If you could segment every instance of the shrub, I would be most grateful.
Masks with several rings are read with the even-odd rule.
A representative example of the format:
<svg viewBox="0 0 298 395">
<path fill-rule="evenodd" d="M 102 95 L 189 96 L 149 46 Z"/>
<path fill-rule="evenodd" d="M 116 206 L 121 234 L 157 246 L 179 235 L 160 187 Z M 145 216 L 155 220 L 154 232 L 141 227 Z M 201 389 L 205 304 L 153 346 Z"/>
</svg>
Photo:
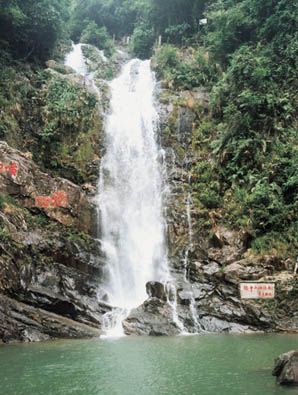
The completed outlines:
<svg viewBox="0 0 298 395">
<path fill-rule="evenodd" d="M 173 68 L 177 67 L 178 63 L 178 58 L 177 49 L 173 46 L 169 44 L 167 44 L 162 46 L 157 50 L 155 60 L 157 64 L 159 72 L 168 68 Z"/>
<path fill-rule="evenodd" d="M 206 87 L 210 86 L 217 81 L 219 75 L 219 71 L 214 62 L 209 57 L 208 53 L 202 49 L 185 53 L 182 51 L 179 52 L 174 46 L 167 44 L 157 49 L 155 56 L 156 69 L 159 76 L 164 79 L 171 80 L 174 84 L 175 88 L 182 89 L 191 89 L 194 87 L 202 86 Z"/>
<path fill-rule="evenodd" d="M 155 39 L 153 28 L 150 27 L 145 24 L 139 24 L 134 30 L 132 37 L 132 41 L 131 48 L 135 55 L 141 59 L 146 59 L 151 57 Z"/>
<path fill-rule="evenodd" d="M 165 39 L 169 42 L 176 44 L 182 44 L 187 36 L 189 36 L 189 34 L 191 30 L 191 26 L 187 23 L 181 23 L 183 24 L 176 25 L 172 25 L 165 29 Z"/>
<path fill-rule="evenodd" d="M 107 55 L 110 56 L 113 54 L 114 50 L 114 45 L 112 40 L 105 27 L 104 26 L 99 28 L 97 24 L 93 21 L 86 26 L 86 27 L 83 31 L 81 37 L 81 42 L 84 43 L 93 45 L 102 50 L 104 50 Z"/>
</svg>

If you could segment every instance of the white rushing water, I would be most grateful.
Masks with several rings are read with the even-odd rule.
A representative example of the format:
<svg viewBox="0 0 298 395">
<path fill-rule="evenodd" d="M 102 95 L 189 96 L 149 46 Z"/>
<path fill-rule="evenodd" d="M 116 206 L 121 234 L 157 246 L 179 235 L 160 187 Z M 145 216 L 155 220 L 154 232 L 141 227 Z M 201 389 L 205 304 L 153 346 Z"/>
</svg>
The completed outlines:
<svg viewBox="0 0 298 395">
<path fill-rule="evenodd" d="M 103 317 L 103 326 L 107 337 L 123 336 L 122 320 L 126 318 L 132 308 L 139 306 L 147 299 L 146 283 L 150 281 L 164 282 L 169 295 L 168 302 L 173 312 L 173 320 L 182 333 L 185 329 L 179 319 L 176 308 L 176 290 L 169 272 L 165 242 L 166 225 L 163 215 L 164 168 L 162 164 L 165 152 L 157 146 L 156 135 L 158 124 L 158 116 L 154 103 L 155 79 L 150 67 L 150 62 L 133 59 L 124 66 L 120 75 L 110 83 L 111 100 L 110 105 L 110 113 L 107 117 L 105 127 L 105 140 L 106 152 L 101 162 L 99 185 L 97 200 L 99 211 L 99 224 L 102 247 L 106 257 L 106 291 L 109 302 L 115 308 Z M 100 98 L 100 93 L 94 81 L 94 73 L 88 73 L 87 63 L 82 51 L 83 44 L 72 44 L 72 51 L 66 56 L 64 64 L 73 68 L 76 72 L 84 77 L 86 83 L 91 86 Z M 101 54 L 104 61 L 108 60 Z"/>
<path fill-rule="evenodd" d="M 194 245 L 193 240 L 193 231 L 191 211 L 192 201 L 191 178 L 191 174 L 189 174 L 188 181 L 188 185 L 189 189 L 186 201 L 186 213 L 188 233 L 188 244 L 186 248 L 184 259 L 184 281 L 189 285 L 190 289 L 188 292 L 190 299 L 190 303 L 189 307 L 191 316 L 193 321 L 193 327 L 195 331 L 194 333 L 198 333 L 204 331 L 200 324 L 199 315 L 196 306 L 196 304 L 192 288 L 193 287 L 189 279 L 189 254 L 193 249 Z"/>
<path fill-rule="evenodd" d="M 85 76 L 88 74 L 88 71 L 85 58 L 84 58 L 82 50 L 82 46 L 85 44 L 78 43 L 80 44 L 76 44 L 72 43 L 72 51 L 71 51 L 66 55 L 64 63 L 67 66 L 71 67 L 78 74 Z"/>
<path fill-rule="evenodd" d="M 155 79 L 150 67 L 150 61 L 131 60 L 124 67 L 119 77 L 112 81 L 110 85 L 111 93 L 111 112 L 107 119 L 106 126 L 106 153 L 102 160 L 99 192 L 98 196 L 101 220 L 102 238 L 103 249 L 107 259 L 107 291 L 110 304 L 122 308 L 107 316 L 107 330 L 117 327 L 116 333 L 122 332 L 121 322 L 129 310 L 142 304 L 147 297 L 145 284 L 149 281 L 169 281 L 169 275 L 164 237 L 165 231 L 165 225 L 162 213 L 162 171 L 160 163 L 161 152 L 157 146 L 156 137 L 156 132 L 158 124 L 158 116 L 154 104 Z"/>
</svg>

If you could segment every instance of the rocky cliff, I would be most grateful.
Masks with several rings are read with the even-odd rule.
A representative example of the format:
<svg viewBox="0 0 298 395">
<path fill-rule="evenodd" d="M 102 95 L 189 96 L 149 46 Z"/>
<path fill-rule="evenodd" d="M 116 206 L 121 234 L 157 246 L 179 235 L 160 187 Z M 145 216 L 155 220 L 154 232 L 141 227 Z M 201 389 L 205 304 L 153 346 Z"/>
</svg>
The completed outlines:
<svg viewBox="0 0 298 395">
<path fill-rule="evenodd" d="M 16 82 L 7 83 L 6 88 L 17 89 L 20 83 L 25 84 L 27 94 L 21 97 L 16 94 L 12 102 L 12 96 L 8 102 L 1 122 L 5 127 L 4 141 L 0 141 L 0 307 L 0 341 L 32 341 L 63 337 L 90 337 L 99 336 L 103 314 L 111 308 L 105 304 L 101 283 L 103 276 L 103 262 L 94 219 L 97 214 L 94 199 L 98 174 L 101 129 L 102 121 L 98 106 L 98 100 L 91 87 L 85 86 L 83 79 L 75 75 L 73 70 L 51 61 L 47 63 L 48 68 L 40 75 L 29 69 L 25 73 L 19 72 Z M 12 105 L 15 110 L 10 112 Z"/>
<path fill-rule="evenodd" d="M 104 279 L 104 260 L 94 224 L 97 213 L 94 199 L 102 144 L 101 140 L 102 118 L 98 111 L 98 102 L 93 90 L 70 69 L 50 61 L 41 79 L 35 76 L 19 77 L 27 88 L 27 97 L 16 97 L 17 102 L 6 108 L 5 132 L 0 143 L 0 254 L 0 341 L 32 341 L 63 337 L 91 337 L 101 335 L 102 315 L 110 310 L 102 284 Z M 123 325 L 127 334 L 148 335 L 172 335 L 184 330 L 190 332 L 237 332 L 285 330 L 298 330 L 297 300 L 298 296 L 297 279 L 294 275 L 294 259 L 278 254 L 258 254 L 251 249 L 251 236 L 245 229 L 237 228 L 226 220 L 225 209 L 216 204 L 217 196 L 204 194 L 207 187 L 206 169 L 212 169 L 212 155 L 203 145 L 209 137 L 198 127 L 209 119 L 209 96 L 207 90 L 178 91 L 161 82 L 158 97 L 160 105 L 160 144 L 164 147 L 169 187 L 166 197 L 168 232 L 167 237 L 170 267 L 176 283 L 177 292 L 166 290 L 162 284 L 148 284 L 148 300 L 132 312 Z M 239 284 L 241 280 L 276 282 L 276 299 L 267 301 L 244 301 L 239 298 Z M 108 98 L 106 86 L 102 80 L 111 70 L 105 64 L 104 75 L 98 74 L 98 82 L 102 95 L 102 108 L 106 111 Z M 57 204 L 54 198 L 61 191 L 67 196 L 66 204 Z M 173 309 L 169 302 L 177 306 L 177 317 L 173 317 Z M 12 164 L 18 165 L 14 171 L 4 169 Z M 116 71 L 121 61 L 114 62 L 112 72 Z M 94 50 L 90 56 L 98 56 Z"/>
<path fill-rule="evenodd" d="M 100 335 L 101 315 L 110 308 L 98 302 L 103 271 L 103 260 L 100 254 L 100 243 L 93 237 L 94 233 L 92 217 L 95 211 L 94 204 L 81 187 L 65 179 L 51 176 L 41 171 L 35 163 L 25 154 L 0 142 L 0 163 L 17 163 L 17 172 L 15 176 L 4 172 L 0 173 L 1 202 L 0 209 L 1 232 L 0 237 L 0 292 L 1 304 L 0 337 L 3 341 L 16 340 L 36 340 L 54 337 L 80 337 Z M 49 196 L 56 191 L 64 191 L 68 197 L 67 207 L 44 207 L 36 205 L 36 196 Z"/>
<path fill-rule="evenodd" d="M 181 91 L 171 88 L 163 81 L 159 93 L 161 121 L 161 142 L 166 152 L 166 158 L 170 188 L 167 201 L 167 212 L 169 257 L 173 272 L 177 280 L 178 294 L 178 309 L 181 320 L 191 332 L 196 324 L 188 307 L 191 303 L 202 330 L 224 332 L 259 330 L 269 331 L 280 330 L 298 331 L 298 313 L 297 302 L 298 298 L 297 277 L 294 272 L 295 262 L 294 258 L 277 251 L 271 254 L 260 254 L 251 248 L 252 235 L 243 227 L 238 227 L 230 220 L 228 211 L 232 210 L 227 199 L 220 207 L 212 202 L 212 184 L 214 177 L 206 177 L 206 166 L 216 173 L 216 163 L 208 145 L 212 137 L 202 130 L 202 126 L 210 120 L 209 101 L 208 92 L 202 88 L 189 91 Z M 276 283 L 276 298 L 272 300 L 249 301 L 240 299 L 239 286 L 240 281 L 267 281 Z"/>
</svg>

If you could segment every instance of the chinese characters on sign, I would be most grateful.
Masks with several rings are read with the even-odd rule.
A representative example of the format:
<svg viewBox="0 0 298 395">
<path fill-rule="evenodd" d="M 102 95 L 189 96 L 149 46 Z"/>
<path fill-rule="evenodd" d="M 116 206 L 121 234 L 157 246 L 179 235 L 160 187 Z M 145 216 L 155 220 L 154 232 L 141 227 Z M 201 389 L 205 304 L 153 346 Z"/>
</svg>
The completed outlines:
<svg viewBox="0 0 298 395">
<path fill-rule="evenodd" d="M 48 208 L 67 207 L 68 205 L 68 196 L 66 192 L 62 191 L 56 191 L 58 192 L 54 192 L 52 196 L 39 196 L 35 197 L 35 205 L 40 208 Z"/>
<path fill-rule="evenodd" d="M 11 176 L 15 176 L 17 175 L 18 167 L 16 162 L 12 162 L 9 164 L 5 164 L 0 161 L 0 173 L 5 173 L 3 172 L 10 174 Z"/>
<path fill-rule="evenodd" d="M 273 283 L 250 282 L 242 282 L 244 283 L 240 283 L 240 293 L 241 299 L 273 299 L 275 296 L 275 284 Z"/>
</svg>

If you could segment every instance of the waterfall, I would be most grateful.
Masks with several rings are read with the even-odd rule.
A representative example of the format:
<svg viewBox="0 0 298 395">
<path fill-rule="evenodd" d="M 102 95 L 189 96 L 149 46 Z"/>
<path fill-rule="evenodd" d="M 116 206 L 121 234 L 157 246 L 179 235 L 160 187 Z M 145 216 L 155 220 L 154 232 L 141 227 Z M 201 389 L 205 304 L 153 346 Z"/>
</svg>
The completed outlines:
<svg viewBox="0 0 298 395">
<path fill-rule="evenodd" d="M 168 292 L 168 301 L 173 313 L 173 320 L 182 333 L 185 329 L 178 315 L 176 289 L 169 271 L 165 239 L 166 225 L 163 213 L 163 195 L 166 191 L 165 178 L 164 151 L 157 145 L 158 115 L 154 103 L 155 79 L 150 67 L 150 62 L 133 59 L 124 66 L 119 77 L 115 79 L 109 84 L 111 93 L 110 112 L 106 117 L 105 128 L 105 154 L 101 161 L 98 194 L 96 199 L 98 206 L 98 224 L 103 252 L 106 258 L 105 280 L 105 289 L 109 303 L 115 308 L 103 317 L 103 328 L 108 336 L 119 336 L 123 334 L 122 322 L 128 315 L 131 309 L 140 305 L 147 299 L 146 282 L 157 281 L 164 283 Z M 88 73 L 87 62 L 82 51 L 83 44 L 72 44 L 72 51 L 66 56 L 64 64 L 73 68 L 95 92 L 100 99 L 100 92 L 94 80 L 94 72 Z M 108 60 L 102 56 L 103 60 Z"/>
<path fill-rule="evenodd" d="M 192 197 L 191 182 L 191 174 L 189 174 L 188 179 L 188 189 L 189 189 L 186 201 L 186 213 L 188 233 L 188 244 L 186 248 L 184 259 L 184 281 L 189 284 L 191 289 L 189 292 L 190 299 L 190 303 L 189 307 L 191 316 L 193 321 L 195 333 L 202 332 L 203 330 L 200 324 L 197 309 L 196 311 L 195 299 L 193 294 L 192 285 L 189 280 L 189 253 L 193 248 L 193 230 L 191 212 Z"/>
<path fill-rule="evenodd" d="M 106 152 L 101 163 L 100 177 L 98 198 L 101 221 L 102 243 L 107 262 L 107 274 L 106 289 L 110 304 L 117 307 L 112 314 L 108 314 L 105 322 L 107 331 L 117 327 L 116 333 L 120 334 L 122 329 L 121 322 L 129 310 L 142 304 L 147 297 L 145 284 L 150 281 L 166 282 L 170 279 L 165 244 L 165 223 L 162 211 L 162 200 L 163 180 L 160 160 L 163 152 L 158 148 L 156 140 L 156 132 L 158 125 L 158 115 L 154 105 L 155 78 L 150 68 L 150 61 L 142 61 L 133 59 L 124 66 L 120 75 L 110 83 L 111 97 L 111 111 L 106 120 L 105 135 Z"/>
<path fill-rule="evenodd" d="M 190 187 L 191 189 L 191 175 L 189 175 L 189 179 L 188 182 L 189 186 L 189 190 L 186 201 L 186 214 L 188 230 L 188 245 L 185 252 L 184 261 L 184 280 L 188 282 L 188 274 L 189 256 L 189 252 L 192 250 L 193 246 L 193 231 L 192 227 L 191 208 L 192 199 Z"/>
<path fill-rule="evenodd" d="M 88 74 L 88 71 L 85 58 L 84 57 L 82 51 L 82 46 L 85 44 L 76 44 L 72 43 L 72 50 L 66 55 L 64 63 L 67 66 L 71 67 L 78 74 L 85 76 Z"/>
</svg>

